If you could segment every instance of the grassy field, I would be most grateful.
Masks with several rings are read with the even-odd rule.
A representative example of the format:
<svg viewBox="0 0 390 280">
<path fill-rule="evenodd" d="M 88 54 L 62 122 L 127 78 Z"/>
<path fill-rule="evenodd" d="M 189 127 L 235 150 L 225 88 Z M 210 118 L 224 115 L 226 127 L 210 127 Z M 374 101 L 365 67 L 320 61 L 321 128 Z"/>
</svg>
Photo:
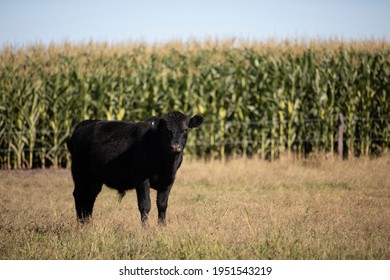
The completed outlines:
<svg viewBox="0 0 390 280">
<path fill-rule="evenodd" d="M 373 160 L 362 159 L 343 162 L 331 160 L 325 161 L 278 161 L 272 163 L 254 160 L 234 160 L 227 163 L 191 161 L 187 159 L 181 169 L 170 197 L 170 205 L 168 209 L 168 227 L 162 228 L 157 226 L 157 211 L 154 204 L 152 208 L 150 224 L 148 229 L 141 228 L 135 192 L 129 192 L 120 204 L 115 191 L 105 188 L 97 199 L 93 222 L 86 226 L 78 226 L 75 217 L 72 193 L 72 181 L 69 170 L 0 171 L 0 259 L 390 259 L 390 156 Z M 155 200 L 155 191 L 151 198 Z"/>
</svg>

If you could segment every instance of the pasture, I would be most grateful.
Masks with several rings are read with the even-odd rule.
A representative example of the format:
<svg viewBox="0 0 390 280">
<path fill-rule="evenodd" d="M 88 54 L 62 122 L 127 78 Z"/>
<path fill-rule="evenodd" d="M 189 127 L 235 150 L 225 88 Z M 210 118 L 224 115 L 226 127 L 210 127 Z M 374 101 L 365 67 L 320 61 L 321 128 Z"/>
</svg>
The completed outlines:
<svg viewBox="0 0 390 280">
<path fill-rule="evenodd" d="M 72 194 L 73 184 L 69 169 L 23 170 L 0 170 L 0 259 L 390 259 L 390 156 L 376 159 L 361 158 L 347 161 L 325 160 L 292 161 L 283 159 L 273 162 L 238 159 L 227 162 L 214 161 L 208 162 L 185 159 L 171 193 L 167 215 L 167 227 L 158 227 L 157 222 L 157 210 L 154 202 L 150 215 L 150 226 L 145 229 L 141 227 L 135 191 L 128 192 L 120 204 L 116 192 L 105 187 L 96 200 L 93 223 L 83 226 L 77 225 Z M 156 193 L 151 190 L 152 200 L 155 201 Z"/>
</svg>

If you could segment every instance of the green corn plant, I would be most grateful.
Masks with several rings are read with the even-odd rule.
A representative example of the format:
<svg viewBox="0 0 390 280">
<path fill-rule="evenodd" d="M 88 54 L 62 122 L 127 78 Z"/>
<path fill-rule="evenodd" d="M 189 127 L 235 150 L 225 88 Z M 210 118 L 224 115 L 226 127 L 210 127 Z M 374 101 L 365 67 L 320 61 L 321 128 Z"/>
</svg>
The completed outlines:
<svg viewBox="0 0 390 280">
<path fill-rule="evenodd" d="M 31 93 L 27 95 L 28 100 L 27 103 L 29 108 L 22 111 L 24 119 L 26 123 L 26 127 L 27 137 L 26 137 L 28 148 L 28 168 L 33 168 L 34 153 L 36 145 L 37 139 L 37 126 L 40 115 L 42 108 L 38 102 L 39 95 L 39 91 L 41 86 L 41 81 L 37 80 L 33 87 L 33 89 Z"/>
<path fill-rule="evenodd" d="M 298 112 L 300 111 L 300 107 L 301 103 L 299 98 L 298 98 L 296 93 L 297 89 L 297 82 L 300 78 L 301 73 L 301 69 L 299 65 L 295 65 L 295 69 L 291 69 L 292 73 L 287 76 L 288 79 L 286 83 L 289 89 L 289 97 L 287 101 L 286 111 L 287 125 L 286 137 L 287 139 L 287 148 L 288 158 L 290 158 L 293 150 L 293 144 L 296 138 L 297 134 L 296 129 L 295 130 L 298 120 Z"/>
</svg>

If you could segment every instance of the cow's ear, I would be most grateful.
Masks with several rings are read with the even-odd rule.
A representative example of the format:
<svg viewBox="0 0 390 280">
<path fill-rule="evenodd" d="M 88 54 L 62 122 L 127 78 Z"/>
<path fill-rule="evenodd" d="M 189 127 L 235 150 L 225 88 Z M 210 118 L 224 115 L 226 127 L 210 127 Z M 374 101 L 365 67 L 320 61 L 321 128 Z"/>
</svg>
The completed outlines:
<svg viewBox="0 0 390 280">
<path fill-rule="evenodd" d="M 167 121 L 164 119 L 159 119 L 157 126 L 157 130 L 158 129 L 162 130 L 167 128 Z"/>
<path fill-rule="evenodd" d="M 151 125 L 153 127 L 151 128 L 156 128 L 158 125 L 160 119 L 154 116 L 149 116 L 151 117 L 148 117 L 145 121 Z"/>
<path fill-rule="evenodd" d="M 194 128 L 198 127 L 202 124 L 204 119 L 203 116 L 199 115 L 196 115 L 190 119 L 189 124 L 189 128 Z"/>
</svg>

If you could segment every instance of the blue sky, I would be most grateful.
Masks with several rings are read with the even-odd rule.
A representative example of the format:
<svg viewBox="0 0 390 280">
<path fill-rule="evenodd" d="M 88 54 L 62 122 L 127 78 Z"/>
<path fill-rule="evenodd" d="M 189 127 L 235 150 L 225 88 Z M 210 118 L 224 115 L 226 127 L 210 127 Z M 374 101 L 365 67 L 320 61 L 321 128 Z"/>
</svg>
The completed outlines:
<svg viewBox="0 0 390 280">
<path fill-rule="evenodd" d="M 251 0 L 197 0 L 193 1 L 165 0 L 156 1 L 148 0 L 107 0 L 0 0 L 0 46 L 10 44 L 19 46 L 40 42 L 46 44 L 53 42 L 60 43 L 66 40 L 71 42 L 106 41 L 110 43 L 131 41 L 164 42 L 171 40 L 202 40 L 208 38 L 217 38 L 221 39 L 233 37 L 252 40 L 258 40 L 296 38 L 337 38 L 346 40 L 351 39 L 390 39 L 390 0 L 279 0 L 259 1 Z"/>
</svg>

